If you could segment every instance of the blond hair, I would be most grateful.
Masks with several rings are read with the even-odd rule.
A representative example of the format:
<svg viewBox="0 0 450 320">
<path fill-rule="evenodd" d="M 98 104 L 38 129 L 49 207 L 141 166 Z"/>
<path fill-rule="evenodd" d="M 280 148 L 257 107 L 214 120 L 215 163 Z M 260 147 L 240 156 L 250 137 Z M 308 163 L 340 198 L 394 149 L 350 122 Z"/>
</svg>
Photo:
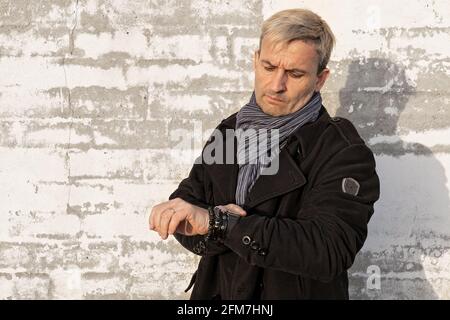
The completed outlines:
<svg viewBox="0 0 450 320">
<path fill-rule="evenodd" d="M 310 10 L 302 9 L 291 9 L 278 12 L 263 22 L 258 51 L 260 52 L 262 44 L 262 40 L 267 37 L 273 41 L 273 45 L 280 43 L 284 43 L 288 44 L 293 41 L 300 40 L 310 43 L 314 43 L 319 57 L 318 73 L 325 69 L 329 61 L 335 42 L 335 38 L 328 24 L 319 16 Z"/>
</svg>

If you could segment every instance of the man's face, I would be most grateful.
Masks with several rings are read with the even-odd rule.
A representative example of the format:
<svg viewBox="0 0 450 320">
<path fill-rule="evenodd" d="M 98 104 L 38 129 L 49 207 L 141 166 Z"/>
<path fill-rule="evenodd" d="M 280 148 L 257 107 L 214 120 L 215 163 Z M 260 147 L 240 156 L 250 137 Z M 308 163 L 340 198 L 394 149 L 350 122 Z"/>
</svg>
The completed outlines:
<svg viewBox="0 0 450 320">
<path fill-rule="evenodd" d="M 257 103 L 265 113 L 274 116 L 284 115 L 295 112 L 304 106 L 312 96 L 314 92 L 320 90 L 329 74 L 329 70 L 325 69 L 318 75 L 317 73 L 319 61 L 319 57 L 314 44 L 310 44 L 300 40 L 294 41 L 288 44 L 278 44 L 272 49 L 272 42 L 270 38 L 263 38 L 260 52 L 255 51 L 253 65 L 255 73 L 255 94 Z"/>
</svg>

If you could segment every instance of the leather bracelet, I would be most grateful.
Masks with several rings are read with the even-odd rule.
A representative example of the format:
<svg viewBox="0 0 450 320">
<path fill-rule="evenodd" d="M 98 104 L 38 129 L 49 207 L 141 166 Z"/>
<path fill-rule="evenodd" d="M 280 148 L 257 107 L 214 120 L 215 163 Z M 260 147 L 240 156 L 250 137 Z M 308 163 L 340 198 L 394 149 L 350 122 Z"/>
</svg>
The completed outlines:
<svg viewBox="0 0 450 320">
<path fill-rule="evenodd" d="M 228 222 L 228 212 L 223 212 L 218 208 L 212 206 L 208 208 L 209 220 L 208 232 L 205 238 L 206 241 L 220 241 L 224 239 L 227 230 Z"/>
</svg>

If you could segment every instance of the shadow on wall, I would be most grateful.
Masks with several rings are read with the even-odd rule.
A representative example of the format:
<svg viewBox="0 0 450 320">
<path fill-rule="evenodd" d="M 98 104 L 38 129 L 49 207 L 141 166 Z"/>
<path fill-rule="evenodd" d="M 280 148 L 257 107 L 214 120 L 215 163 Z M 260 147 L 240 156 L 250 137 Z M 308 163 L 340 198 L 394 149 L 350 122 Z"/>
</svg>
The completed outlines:
<svg viewBox="0 0 450 320">
<path fill-rule="evenodd" d="M 449 235 L 446 229 L 450 222 L 449 199 L 444 168 L 427 147 L 420 144 L 403 142 L 398 135 L 397 130 L 399 117 L 409 101 L 416 93 L 406 80 L 404 69 L 387 59 L 371 59 L 350 61 L 346 86 L 339 92 L 340 108 L 336 110 L 336 115 L 351 120 L 375 155 L 381 184 L 381 196 L 375 207 L 375 212 L 369 224 L 369 233 L 366 243 L 349 271 L 351 299 L 435 299 L 439 297 L 433 288 L 430 278 L 439 274 L 439 258 L 448 247 L 444 244 Z M 368 269 L 371 265 L 380 270 L 379 288 L 369 277 Z M 375 287 L 367 286 L 368 281 Z"/>
</svg>

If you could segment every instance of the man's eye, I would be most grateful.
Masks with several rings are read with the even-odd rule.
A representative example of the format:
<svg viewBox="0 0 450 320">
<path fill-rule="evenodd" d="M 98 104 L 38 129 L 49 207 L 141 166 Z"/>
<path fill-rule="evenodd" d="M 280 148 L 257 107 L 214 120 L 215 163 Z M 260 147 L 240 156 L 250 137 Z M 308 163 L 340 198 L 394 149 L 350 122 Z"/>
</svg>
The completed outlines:
<svg viewBox="0 0 450 320">
<path fill-rule="evenodd" d="M 269 67 L 265 66 L 264 69 L 268 71 L 272 71 L 276 68 L 272 67 Z"/>
<path fill-rule="evenodd" d="M 300 78 L 304 75 L 302 74 L 290 74 L 291 77 L 296 78 Z"/>
</svg>

